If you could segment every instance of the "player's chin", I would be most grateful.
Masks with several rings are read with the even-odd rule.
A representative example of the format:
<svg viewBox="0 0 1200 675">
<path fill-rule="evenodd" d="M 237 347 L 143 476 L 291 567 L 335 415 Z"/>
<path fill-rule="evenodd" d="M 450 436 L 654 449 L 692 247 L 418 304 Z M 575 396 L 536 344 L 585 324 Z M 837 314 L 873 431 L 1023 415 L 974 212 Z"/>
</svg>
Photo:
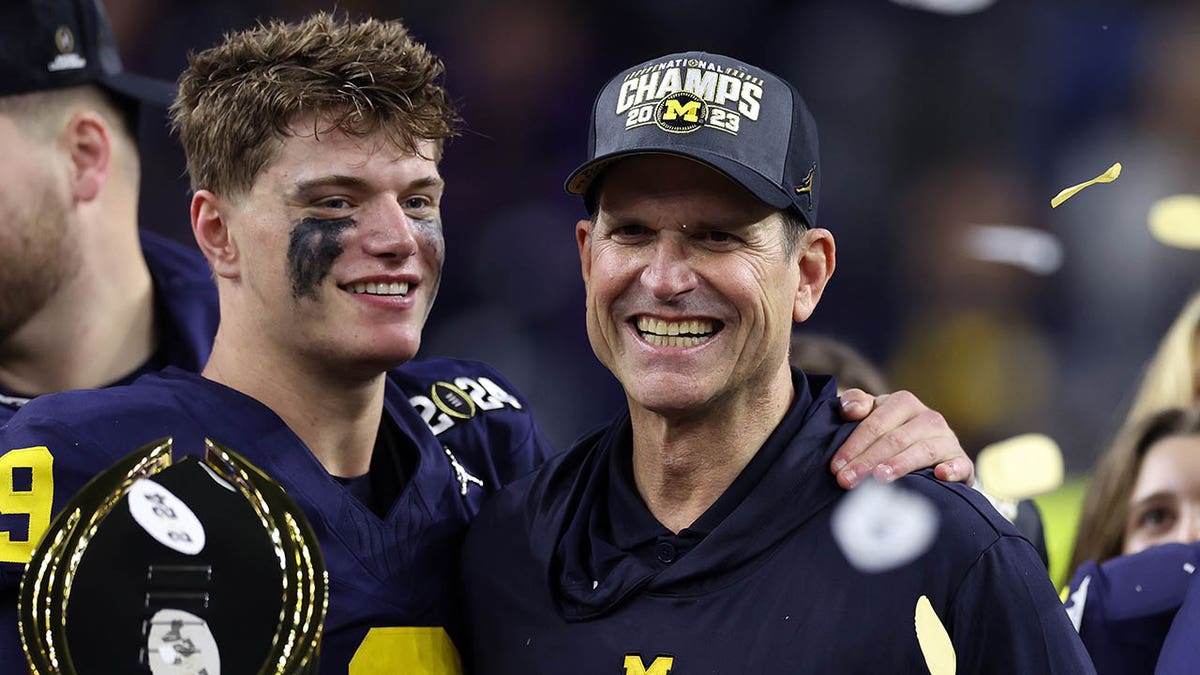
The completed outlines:
<svg viewBox="0 0 1200 675">
<path fill-rule="evenodd" d="M 415 356 L 415 352 L 405 352 L 377 353 L 367 353 L 357 354 L 350 358 L 344 359 L 338 368 L 340 373 L 354 379 L 371 379 L 385 372 L 401 366 L 408 362 Z"/>
<path fill-rule="evenodd" d="M 356 372 L 375 374 L 400 366 L 414 358 L 420 348 L 420 332 L 412 334 L 405 332 L 399 335 L 382 336 L 367 343 L 343 351 L 344 366 Z"/>
</svg>

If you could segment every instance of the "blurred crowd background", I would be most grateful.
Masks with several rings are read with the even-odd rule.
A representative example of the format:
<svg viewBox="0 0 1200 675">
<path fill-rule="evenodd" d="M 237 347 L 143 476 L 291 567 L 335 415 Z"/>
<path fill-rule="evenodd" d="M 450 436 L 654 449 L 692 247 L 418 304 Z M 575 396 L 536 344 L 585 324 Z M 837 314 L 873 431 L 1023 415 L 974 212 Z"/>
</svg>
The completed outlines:
<svg viewBox="0 0 1200 675">
<path fill-rule="evenodd" d="M 1200 286 L 1200 253 L 1169 247 L 1150 236 L 1146 213 L 1160 197 L 1200 191 L 1200 9 L 1195 2 L 999 0 L 972 14 L 942 14 L 882 0 L 605 0 L 412 0 L 105 0 L 128 69 L 174 80 L 190 52 L 214 44 L 223 33 L 272 17 L 299 17 L 320 8 L 404 20 L 412 32 L 446 59 L 448 86 L 467 120 L 465 134 L 450 144 L 441 169 L 449 185 L 443 211 L 448 251 L 445 277 L 421 352 L 491 361 L 531 398 L 548 436 L 561 447 L 618 411 L 624 396 L 587 346 L 573 225 L 584 214 L 581 201 L 563 193 L 562 180 L 585 156 L 588 116 L 594 95 L 607 78 L 629 65 L 661 54 L 692 49 L 724 53 L 773 70 L 798 86 L 819 123 L 823 166 L 821 224 L 836 234 L 838 268 L 813 320 L 798 329 L 842 339 L 882 366 L 894 387 L 908 388 L 947 416 L 969 452 L 1017 433 L 1042 432 L 1059 441 L 1070 473 L 1086 472 L 1121 423 L 1143 366 L 1189 293 Z M 161 117 L 143 119 L 142 225 L 190 243 L 183 158 Z M 1055 210 L 1048 202 L 1061 188 L 1093 178 L 1119 160 L 1124 170 L 1117 182 L 1090 187 Z"/>
</svg>

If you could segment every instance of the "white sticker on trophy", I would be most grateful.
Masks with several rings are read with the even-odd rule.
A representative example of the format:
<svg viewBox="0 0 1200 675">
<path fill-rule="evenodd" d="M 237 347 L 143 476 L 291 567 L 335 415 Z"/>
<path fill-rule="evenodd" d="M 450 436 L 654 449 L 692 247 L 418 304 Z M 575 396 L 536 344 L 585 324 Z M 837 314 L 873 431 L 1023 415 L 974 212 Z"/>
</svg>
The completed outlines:
<svg viewBox="0 0 1200 675">
<path fill-rule="evenodd" d="M 143 478 L 135 481 L 128 492 L 128 503 L 132 517 L 144 530 L 160 543 L 174 550 L 187 555 L 195 555 L 204 549 L 205 533 L 203 525 L 188 506 L 165 487 L 152 480 Z"/>
<path fill-rule="evenodd" d="M 204 620 L 188 612 L 176 609 L 164 609 L 155 613 L 150 622 L 146 648 L 147 662 L 153 675 L 220 675 L 220 660 L 218 648 L 213 634 Z"/>
</svg>

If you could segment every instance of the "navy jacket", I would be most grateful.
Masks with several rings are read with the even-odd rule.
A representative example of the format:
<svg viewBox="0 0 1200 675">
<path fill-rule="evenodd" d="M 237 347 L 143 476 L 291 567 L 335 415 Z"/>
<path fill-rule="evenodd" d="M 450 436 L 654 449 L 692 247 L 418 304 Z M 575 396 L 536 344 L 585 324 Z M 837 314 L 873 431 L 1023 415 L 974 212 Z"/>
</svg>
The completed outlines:
<svg viewBox="0 0 1200 675">
<path fill-rule="evenodd" d="M 1135 554 L 1120 556 L 1099 564 L 1087 561 L 1073 575 L 1067 602 L 1067 609 L 1101 675 L 1178 674 L 1200 670 L 1200 587 L 1195 574 L 1200 567 L 1200 543 L 1159 545 Z"/>
<path fill-rule="evenodd" d="M 626 414 L 492 499 L 472 525 L 464 551 L 465 590 L 474 644 L 471 659 L 475 675 L 577 674 L 672 675 L 706 673 L 928 673 L 913 626 L 917 599 L 925 594 L 953 639 L 959 673 L 1089 673 L 1094 672 L 1038 557 L 1028 542 L 975 491 L 935 480 L 927 470 L 901 479 L 898 484 L 931 500 L 941 517 L 941 529 L 932 547 L 909 565 L 872 575 L 853 569 L 832 537 L 830 517 L 843 494 L 826 466 L 853 425 L 840 421 L 834 382 L 794 371 L 797 399 L 779 426 L 722 497 L 690 527 L 675 535 L 658 523 L 638 498 L 631 471 L 631 427 Z"/>
<path fill-rule="evenodd" d="M 173 436 L 176 455 L 202 452 L 205 436 L 232 448 L 281 483 L 306 514 L 316 533 L 330 576 L 330 599 L 320 659 L 322 673 L 345 673 L 357 651 L 359 672 L 405 672 L 417 644 L 452 650 L 463 642 L 458 563 L 465 528 L 488 494 L 537 467 L 549 450 L 524 398 L 493 369 L 482 363 L 444 359 L 411 362 L 387 375 L 385 413 L 415 447 L 418 455 L 411 477 L 384 517 L 378 516 L 325 470 L 304 444 L 270 409 L 237 391 L 177 368 L 147 375 L 128 386 L 41 396 L 27 404 L 0 432 L 0 447 L 7 449 L 42 447 L 52 458 L 52 480 L 27 486 L 30 493 L 49 498 L 50 513 L 57 513 L 88 480 L 128 453 L 160 437 Z M 0 673 L 23 672 L 15 619 L 15 596 L 24 560 L 16 560 L 0 537 Z M 23 513 L 23 522 L 9 521 L 9 535 L 28 544 L 39 540 L 49 513 Z M 141 627 L 108 626 L 113 632 Z M 133 672 L 115 663 L 113 672 Z"/>
</svg>

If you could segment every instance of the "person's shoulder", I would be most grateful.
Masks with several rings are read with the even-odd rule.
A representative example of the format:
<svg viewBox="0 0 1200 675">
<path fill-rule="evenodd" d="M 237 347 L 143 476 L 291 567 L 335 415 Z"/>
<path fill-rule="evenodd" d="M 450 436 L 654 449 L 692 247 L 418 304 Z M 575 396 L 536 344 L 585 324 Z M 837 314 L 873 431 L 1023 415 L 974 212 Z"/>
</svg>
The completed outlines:
<svg viewBox="0 0 1200 675">
<path fill-rule="evenodd" d="M 388 377 L 411 399 L 427 399 L 436 404 L 438 409 L 454 411 L 448 414 L 472 417 L 478 412 L 506 409 L 529 412 L 529 402 L 507 378 L 491 365 L 480 361 L 439 357 L 410 361 L 388 372 Z"/>
<path fill-rule="evenodd" d="M 95 389 L 84 389 L 54 393 L 36 397 L 23 406 L 5 425 L 6 429 L 56 421 L 65 426 L 84 428 L 97 421 L 109 421 L 129 412 L 136 411 L 139 415 L 151 416 L 173 407 L 172 402 L 177 399 L 173 394 L 182 386 L 188 386 L 196 376 L 174 369 L 168 371 L 148 374 L 127 385 Z"/>
<path fill-rule="evenodd" d="M 1002 515 L 995 510 L 984 495 L 962 483 L 941 481 L 934 476 L 932 469 L 924 469 L 898 479 L 897 484 L 920 494 L 929 500 L 937 510 L 940 518 L 938 543 L 944 545 L 969 545 L 972 549 L 983 550 L 1002 538 L 1010 536 L 1024 539 L 1017 529 Z"/>
</svg>

